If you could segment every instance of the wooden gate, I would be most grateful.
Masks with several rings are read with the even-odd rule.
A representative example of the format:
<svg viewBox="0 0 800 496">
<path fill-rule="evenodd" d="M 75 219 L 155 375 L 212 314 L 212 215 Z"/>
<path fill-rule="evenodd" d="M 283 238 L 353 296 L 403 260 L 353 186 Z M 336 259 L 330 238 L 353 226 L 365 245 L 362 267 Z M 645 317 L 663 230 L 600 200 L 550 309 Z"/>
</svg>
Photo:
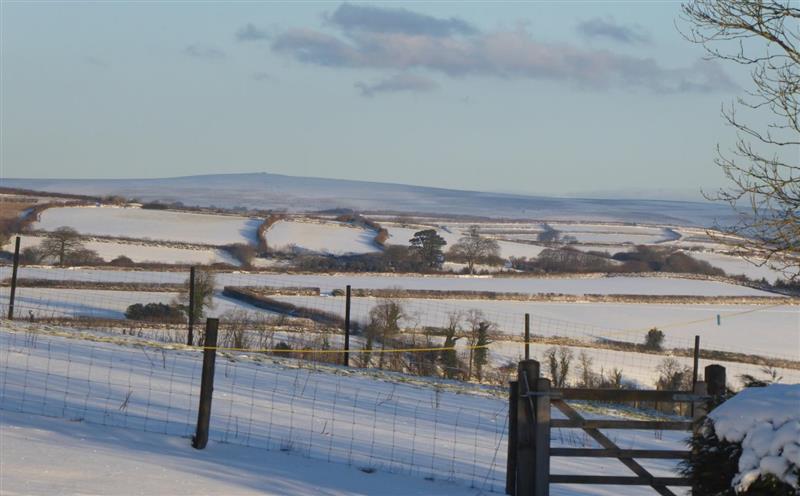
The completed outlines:
<svg viewBox="0 0 800 496">
<path fill-rule="evenodd" d="M 706 369 L 706 382 L 696 382 L 693 391 L 585 389 L 551 389 L 549 380 L 539 376 L 540 364 L 533 360 L 519 362 L 518 380 L 511 383 L 509 410 L 508 456 L 506 494 L 517 496 L 548 496 L 551 483 L 626 485 L 650 486 L 660 495 L 674 495 L 668 486 L 690 486 L 688 479 L 680 477 L 656 477 L 635 459 L 686 459 L 692 454 L 687 450 L 649 450 L 621 449 L 599 429 L 672 430 L 691 431 L 698 426 L 706 411 L 709 395 L 722 394 L 725 386 L 725 368 L 718 365 L 709 365 Z M 585 418 L 566 402 L 570 400 L 583 400 L 609 402 L 665 402 L 692 403 L 693 420 L 594 420 Z M 634 474 L 630 476 L 580 475 L 551 474 L 549 458 L 553 457 L 568 457 L 616 458 Z M 555 448 L 550 446 L 550 428 L 580 428 L 602 448 Z M 563 413 L 566 419 L 551 419 L 551 405 Z"/>
</svg>

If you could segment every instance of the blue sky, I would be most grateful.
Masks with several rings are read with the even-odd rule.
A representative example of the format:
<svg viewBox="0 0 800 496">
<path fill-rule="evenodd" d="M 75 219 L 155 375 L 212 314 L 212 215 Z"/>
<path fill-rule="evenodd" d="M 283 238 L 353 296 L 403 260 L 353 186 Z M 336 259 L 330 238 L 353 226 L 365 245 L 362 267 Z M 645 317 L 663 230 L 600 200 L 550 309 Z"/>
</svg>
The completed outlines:
<svg viewBox="0 0 800 496">
<path fill-rule="evenodd" d="M 456 188 L 558 195 L 587 192 L 664 190 L 686 192 L 725 184 L 713 161 L 716 144 L 730 148 L 735 137 L 719 116 L 720 105 L 738 96 L 749 80 L 741 68 L 704 62 L 702 49 L 683 40 L 675 28 L 680 9 L 677 2 L 397 3 L 48 3 L 2 3 L 2 177 L 161 177 L 211 173 L 260 172 L 405 183 Z"/>
</svg>

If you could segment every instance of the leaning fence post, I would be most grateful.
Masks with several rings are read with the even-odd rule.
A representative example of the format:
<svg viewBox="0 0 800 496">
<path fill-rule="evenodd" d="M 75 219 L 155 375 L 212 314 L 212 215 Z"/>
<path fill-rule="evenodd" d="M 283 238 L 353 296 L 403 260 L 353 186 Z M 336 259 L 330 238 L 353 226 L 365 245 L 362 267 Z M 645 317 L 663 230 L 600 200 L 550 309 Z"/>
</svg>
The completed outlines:
<svg viewBox="0 0 800 496">
<path fill-rule="evenodd" d="M 347 284 L 346 289 L 345 311 L 344 330 L 345 334 L 344 339 L 344 350 L 343 365 L 347 367 L 349 363 L 350 335 L 351 292 L 351 286 Z"/>
<path fill-rule="evenodd" d="M 538 384 L 540 365 L 536 360 L 525 360 L 518 363 L 518 391 L 517 412 L 517 455 L 516 460 L 517 466 L 516 475 L 515 494 L 521 496 L 535 496 L 535 434 L 533 396 L 529 394 L 535 392 Z"/>
<path fill-rule="evenodd" d="M 530 357 L 530 348 L 529 350 L 530 342 L 530 316 L 527 312 L 525 315 L 525 333 L 524 340 L 525 338 L 524 353 L 524 359 L 529 361 Z"/>
<path fill-rule="evenodd" d="M 20 243 L 21 238 L 17 235 L 15 243 L 15 247 L 13 259 L 13 265 L 9 298 L 8 317 L 9 320 L 13 320 L 15 297 L 17 282 L 17 277 L 19 261 Z"/>
<path fill-rule="evenodd" d="M 193 332 L 195 317 L 194 313 L 195 307 L 195 268 L 193 265 L 190 269 L 189 288 L 188 324 L 187 346 L 193 346 Z"/>
<path fill-rule="evenodd" d="M 217 342 L 217 333 L 219 321 L 215 318 L 208 318 L 206 325 L 204 345 L 203 365 L 201 383 L 200 397 L 196 433 L 192 440 L 192 446 L 197 449 L 203 449 L 206 447 L 208 440 L 214 377 L 215 361 Z"/>
<path fill-rule="evenodd" d="M 515 495 L 515 490 L 517 463 L 517 414 L 518 392 L 518 381 L 509 381 L 509 418 L 507 442 L 507 462 L 506 485 L 506 495 Z"/>
</svg>

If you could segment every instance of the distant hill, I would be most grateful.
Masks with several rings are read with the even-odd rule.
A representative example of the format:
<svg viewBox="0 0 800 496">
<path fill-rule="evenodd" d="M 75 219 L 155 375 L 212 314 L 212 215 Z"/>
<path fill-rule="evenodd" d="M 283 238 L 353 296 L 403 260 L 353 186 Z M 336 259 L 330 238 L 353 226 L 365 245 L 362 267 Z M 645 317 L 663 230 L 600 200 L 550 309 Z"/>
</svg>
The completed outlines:
<svg viewBox="0 0 800 496">
<path fill-rule="evenodd" d="M 723 223 L 730 220 L 731 212 L 727 206 L 715 203 L 637 199 L 592 199 L 547 197 L 471 191 L 360 181 L 289 176 L 269 173 L 246 173 L 191 176 L 157 179 L 2 179 L 3 186 L 55 192 L 95 195 L 121 195 L 146 201 L 180 201 L 187 205 L 276 209 L 301 212 L 347 208 L 362 211 L 471 216 L 493 218 L 563 220 L 589 220 L 711 226 L 716 219 Z"/>
</svg>

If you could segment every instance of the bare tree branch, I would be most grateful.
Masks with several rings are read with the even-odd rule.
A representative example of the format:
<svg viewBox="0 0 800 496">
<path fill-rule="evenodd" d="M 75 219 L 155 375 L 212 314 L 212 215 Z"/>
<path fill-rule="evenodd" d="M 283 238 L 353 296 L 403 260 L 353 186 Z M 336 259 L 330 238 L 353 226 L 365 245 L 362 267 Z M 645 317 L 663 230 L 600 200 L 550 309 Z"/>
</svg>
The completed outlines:
<svg viewBox="0 0 800 496">
<path fill-rule="evenodd" d="M 790 0 L 763 1 L 755 0 L 694 0 L 683 5 L 681 18 L 687 29 L 680 32 L 687 40 L 702 45 L 710 57 L 751 67 L 750 74 L 754 87 L 722 110 L 723 120 L 737 132 L 737 141 L 731 150 L 723 151 L 718 147 L 716 162 L 730 182 L 730 186 L 705 196 L 713 200 L 727 202 L 737 214 L 737 223 L 716 227 L 718 234 L 711 233 L 717 240 L 733 247 L 757 265 L 767 265 L 782 272 L 789 280 L 800 279 L 800 144 L 800 12 Z M 746 121 L 751 112 L 770 112 L 774 119 L 763 129 L 759 129 Z M 740 115 L 739 109 L 747 111 Z"/>
</svg>

